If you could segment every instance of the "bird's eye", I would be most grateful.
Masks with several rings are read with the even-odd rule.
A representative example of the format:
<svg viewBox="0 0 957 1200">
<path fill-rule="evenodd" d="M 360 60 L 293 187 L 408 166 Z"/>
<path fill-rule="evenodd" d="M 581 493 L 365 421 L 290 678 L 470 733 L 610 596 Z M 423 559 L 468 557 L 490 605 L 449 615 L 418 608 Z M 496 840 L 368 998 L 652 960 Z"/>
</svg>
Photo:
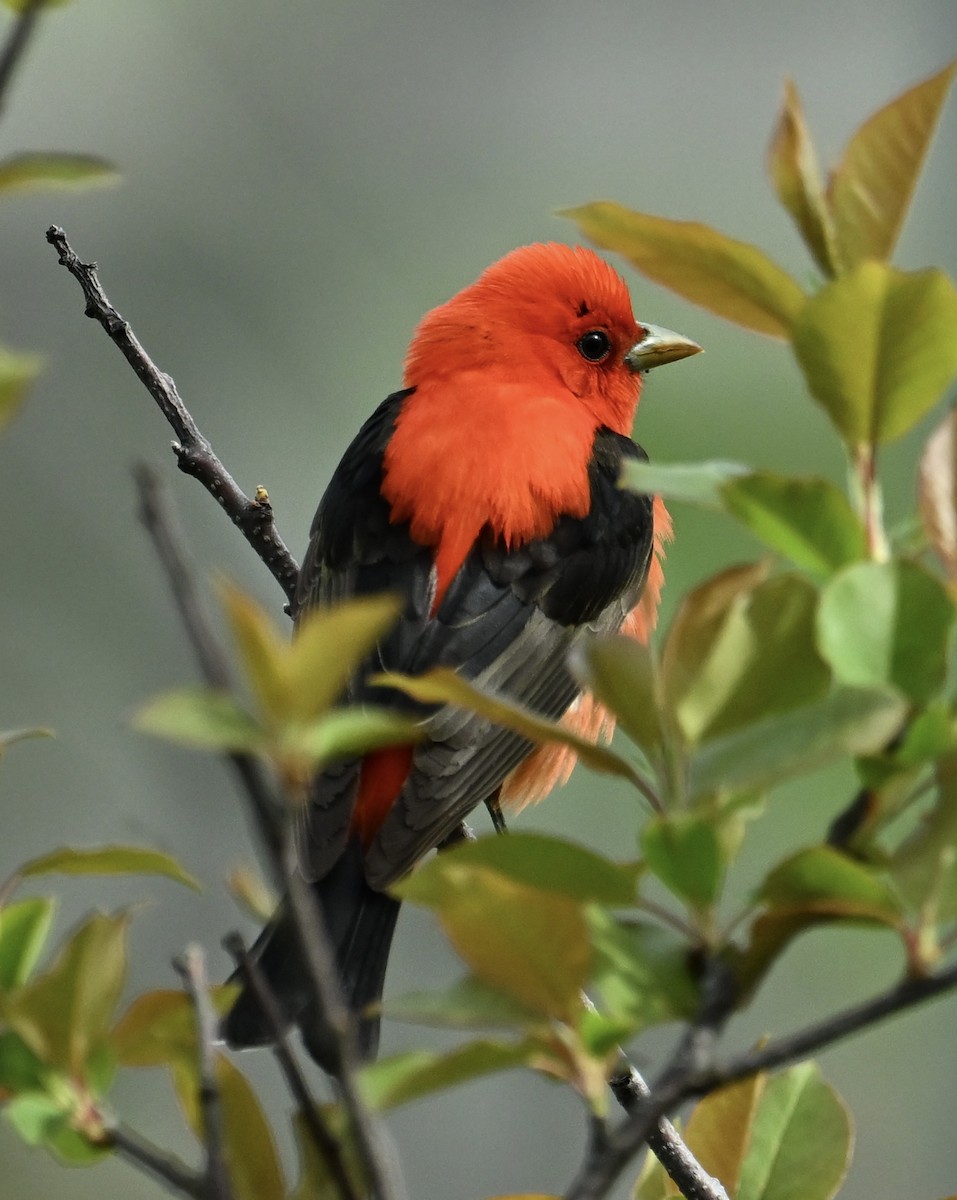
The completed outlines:
<svg viewBox="0 0 957 1200">
<path fill-rule="evenodd" d="M 597 363 L 605 359 L 611 351 L 611 342 L 607 333 L 599 329 L 585 332 L 578 340 L 576 345 L 579 352 L 588 362 Z"/>
</svg>

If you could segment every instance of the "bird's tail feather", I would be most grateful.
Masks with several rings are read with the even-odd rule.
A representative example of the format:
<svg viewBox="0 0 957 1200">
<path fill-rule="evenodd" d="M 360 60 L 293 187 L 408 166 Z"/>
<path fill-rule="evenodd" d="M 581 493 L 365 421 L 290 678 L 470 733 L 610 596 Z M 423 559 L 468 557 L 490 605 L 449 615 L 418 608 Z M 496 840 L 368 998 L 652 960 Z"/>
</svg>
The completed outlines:
<svg viewBox="0 0 957 1200">
<path fill-rule="evenodd" d="M 379 1016 L 363 1016 L 364 1010 L 381 999 L 388 957 L 399 908 L 399 901 L 368 886 L 362 869 L 360 847 L 351 845 L 329 873 L 312 886 L 337 963 L 341 993 L 350 1010 L 356 1015 L 358 1050 L 363 1059 L 375 1057 L 379 1038 Z M 277 1000 L 287 1025 L 298 1025 L 309 1053 L 325 1069 L 330 1071 L 336 1060 L 331 1031 L 317 1016 L 296 933 L 287 904 L 282 905 L 277 915 L 263 931 L 250 951 Z M 263 1045 L 273 1040 L 274 1033 L 258 1001 L 246 985 L 222 1024 L 222 1035 L 233 1048 Z"/>
</svg>

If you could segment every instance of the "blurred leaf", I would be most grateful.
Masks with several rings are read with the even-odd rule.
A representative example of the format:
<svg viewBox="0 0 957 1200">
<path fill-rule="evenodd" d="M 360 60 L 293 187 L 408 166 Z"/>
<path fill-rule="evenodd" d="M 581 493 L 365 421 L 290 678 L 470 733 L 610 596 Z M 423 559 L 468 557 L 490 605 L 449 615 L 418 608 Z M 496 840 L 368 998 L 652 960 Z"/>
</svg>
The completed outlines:
<svg viewBox="0 0 957 1200">
<path fill-rule="evenodd" d="M 849 445 L 889 442 L 905 433 L 937 403 L 957 373 L 957 341 L 952 334 L 957 321 L 957 291 L 947 276 L 935 269 L 906 273 L 869 260 L 815 294 L 804 307 L 794 329 L 794 350 L 811 393 L 822 406 Z"/>
<path fill-rule="evenodd" d="M 591 977 L 602 998 L 602 1009 L 614 1018 L 627 1022 L 634 1032 L 659 1024 L 694 1017 L 700 1002 L 699 990 L 691 972 L 691 946 L 669 929 L 646 923 L 621 920 L 603 909 L 592 907 L 586 913 L 595 954 Z"/>
<path fill-rule="evenodd" d="M 951 408 L 928 439 L 920 460 L 919 473 L 919 511 L 927 539 L 939 558 L 951 583 L 957 581 L 957 436 L 957 410 Z"/>
<path fill-rule="evenodd" d="M 231 629 L 245 677 L 258 704 L 261 716 L 267 720 L 285 719 L 292 715 L 289 708 L 291 701 L 288 673 L 289 642 L 280 636 L 273 622 L 263 609 L 249 596 L 226 581 L 221 581 L 218 589 Z"/>
<path fill-rule="evenodd" d="M 780 202 L 792 217 L 805 244 L 825 276 L 832 277 L 838 273 L 833 222 L 826 203 L 815 150 L 807 127 L 794 81 L 786 80 L 784 102 L 768 153 L 768 171 Z"/>
<path fill-rule="evenodd" d="M 288 682 L 297 717 L 308 720 L 324 712 L 339 700 L 347 682 L 381 637 L 391 629 L 401 613 L 402 603 L 398 597 L 389 594 L 354 599 L 331 608 L 311 610 L 299 619 L 291 649 L 290 673 Z"/>
<path fill-rule="evenodd" d="M 110 1036 L 110 1043 L 121 1065 L 132 1067 L 151 1067 L 168 1065 L 178 1058 L 193 1061 L 197 1058 L 195 1015 L 191 1002 L 183 991 L 175 989 L 160 989 L 141 994 L 134 999 L 114 1027 Z M 210 997 L 216 1012 L 222 1016 L 231 1007 L 238 991 L 238 985 L 225 985 L 210 989 Z"/>
<path fill-rule="evenodd" d="M 829 846 L 815 846 L 796 853 L 783 861 L 768 874 L 758 892 L 758 898 L 771 908 L 810 911 L 840 918 L 869 919 L 896 929 L 900 928 L 903 914 L 900 901 L 893 889 L 875 869 Z"/>
<path fill-rule="evenodd" d="M 0 990 L 9 990 L 24 984 L 32 972 L 43 950 L 53 919 L 55 904 L 51 898 L 35 897 L 0 907 Z"/>
<path fill-rule="evenodd" d="M 713 816 L 681 813 L 675 813 L 662 817 L 653 817 L 644 827 L 641 837 L 641 849 L 648 867 L 670 891 L 696 907 L 712 905 L 719 895 L 723 878 L 725 863 Z"/>
<path fill-rule="evenodd" d="M 867 555 L 864 531 L 844 493 L 827 480 L 815 478 L 801 480 L 761 470 L 727 482 L 721 489 L 721 498 L 727 510 L 741 521 L 771 549 L 789 558 L 799 566 L 816 573 L 825 574 Z"/>
<path fill-rule="evenodd" d="M 225 1155 L 236 1200 L 285 1200 L 285 1183 L 272 1132 L 255 1092 L 245 1077 L 225 1055 L 218 1054 L 214 1063 L 222 1107 L 225 1137 Z"/>
<path fill-rule="evenodd" d="M 767 1074 L 759 1074 L 724 1087 L 708 1095 L 696 1105 L 689 1118 L 685 1131 L 686 1142 L 706 1171 L 721 1180 L 730 1195 L 737 1196 L 740 1176 L 751 1142 L 752 1126 L 768 1080 Z"/>
<path fill-rule="evenodd" d="M 489 1039 L 477 1040 L 443 1053 L 422 1050 L 409 1052 L 363 1066 L 360 1078 L 361 1090 L 371 1108 L 383 1111 L 489 1074 L 533 1063 L 538 1053 L 536 1042 L 512 1043 Z"/>
<path fill-rule="evenodd" d="M 229 694 L 204 688 L 188 688 L 168 692 L 156 697 L 141 708 L 134 717 L 133 725 L 141 731 L 201 749 L 210 750 L 254 753 L 262 750 L 265 743 L 264 730 Z"/>
<path fill-rule="evenodd" d="M 840 256 L 846 266 L 853 267 L 865 259 L 886 260 L 891 256 L 912 197 L 938 119 L 957 67 L 955 63 L 895 98 L 862 125 L 847 144 L 842 162 L 829 178 L 828 199 L 835 218 Z"/>
<path fill-rule="evenodd" d="M 898 696 L 864 689 L 839 688 L 812 703 L 754 723 L 702 745 L 691 760 L 689 788 L 692 796 L 706 796 L 722 790 L 740 791 L 771 786 L 816 769 L 841 756 L 869 754 L 881 749 L 898 731 L 906 715 L 906 705 Z"/>
<path fill-rule="evenodd" d="M 823 589 L 818 614 L 818 645 L 840 681 L 857 686 L 894 686 L 918 703 L 928 700 L 940 689 L 944 680 L 949 639 L 956 614 L 954 604 L 943 585 L 925 569 L 910 561 L 862 562 L 843 569 Z"/>
<path fill-rule="evenodd" d="M 527 1031 L 540 1028 L 542 1024 L 542 1016 L 473 976 L 466 976 L 445 990 L 429 992 L 416 992 L 384 999 L 382 1009 L 389 1019 L 442 1028 L 481 1029 L 511 1029 Z"/>
<path fill-rule="evenodd" d="M 573 842 L 540 834 L 517 832 L 505 837 L 492 835 L 465 842 L 442 854 L 443 864 L 455 863 L 473 867 L 486 867 L 518 883 L 546 891 L 553 891 L 580 901 L 592 901 L 612 905 L 629 905 L 635 902 L 636 882 L 640 869 L 637 863 L 617 863 Z M 433 869 L 426 863 L 417 874 Z"/>
<path fill-rule="evenodd" d="M 934 897 L 934 919 L 942 923 L 954 920 L 957 915 L 957 756 L 950 754 L 939 762 L 936 769 L 937 793 L 934 803 L 923 814 L 917 826 L 892 852 L 887 863 L 887 870 L 903 898 L 914 912 L 923 909 L 932 892 Z"/>
<path fill-rule="evenodd" d="M 12 745 L 20 741 L 54 736 L 50 730 L 42 728 L 31 728 L 29 729 L 7 730 L 0 730 L 0 758 L 2 758 L 7 749 Z"/>
<path fill-rule="evenodd" d="M 113 165 L 100 158 L 88 155 L 47 152 L 30 152 L 19 154 L 0 160 L 0 193 L 45 189 L 49 190 L 80 189 L 117 183 L 121 178 Z"/>
<path fill-rule="evenodd" d="M 754 1115 L 748 1152 L 742 1164 L 735 1200 L 832 1200 L 844 1179 L 850 1160 L 853 1134 L 849 1113 L 835 1091 L 822 1080 L 816 1064 L 804 1063 L 770 1078 L 765 1086 Z"/>
<path fill-rule="evenodd" d="M 9 999 L 5 1014 L 8 1022 L 44 1061 L 79 1078 L 84 1077 L 90 1055 L 105 1042 L 110 1021 L 125 983 L 127 963 L 126 943 L 129 917 L 94 914 L 74 931 L 59 951 L 52 965 Z"/>
<path fill-rule="evenodd" d="M 435 668 L 417 677 L 390 673 L 374 676 L 370 682 L 377 686 L 393 687 L 426 704 L 451 704 L 476 713 L 499 725 L 518 733 L 536 744 L 557 743 L 571 748 L 591 769 L 625 778 L 632 782 L 639 780 L 634 768 L 610 748 L 590 742 L 560 724 L 552 722 L 500 696 L 484 691 L 467 681 L 450 668 Z"/>
<path fill-rule="evenodd" d="M 520 884 L 487 867 L 466 865 L 453 854 L 437 856 L 391 889 L 403 899 L 434 908 L 453 946 L 477 977 L 534 1012 L 566 1021 L 581 1008 L 581 992 L 587 976 L 591 952 L 582 906 L 566 896 Z"/>
<path fill-rule="evenodd" d="M 613 713 L 624 731 L 642 750 L 653 764 L 662 752 L 664 737 L 661 725 L 661 704 L 656 683 L 656 669 L 651 649 L 633 638 L 623 635 L 609 635 L 589 639 L 580 643 L 571 656 L 570 665 L 576 679 Z"/>
<path fill-rule="evenodd" d="M 734 567 L 704 582 L 684 598 L 668 632 L 662 658 L 662 687 L 667 709 L 673 713 L 688 743 L 695 744 L 795 708 L 819 697 L 828 686 L 829 673 L 814 644 L 814 616 L 817 600 L 817 590 L 801 576 L 784 574 L 765 580 L 763 566 Z"/>
<path fill-rule="evenodd" d="M 806 296 L 796 281 L 753 245 L 732 239 L 705 225 L 668 219 L 632 211 L 612 202 L 600 201 L 559 213 L 575 221 L 583 234 L 604 249 L 620 253 L 648 277 L 720 316 L 760 333 L 787 339 Z"/>
<path fill-rule="evenodd" d="M 18 869 L 17 875 L 25 877 L 56 873 L 71 875 L 158 874 L 183 884 L 196 891 L 201 891 L 201 885 L 170 856 L 162 852 L 145 848 L 121 845 L 85 849 L 65 847 L 29 861 Z"/>
<path fill-rule="evenodd" d="M 725 485 L 730 481 L 750 473 L 750 468 L 734 462 L 715 461 L 687 464 L 660 464 L 628 460 L 623 465 L 619 482 L 621 486 L 641 494 L 661 495 L 664 499 L 675 499 L 718 510 L 723 507 L 722 494 Z"/>
<path fill-rule="evenodd" d="M 0 1033 L 0 1104 L 4 1103 L 10 1096 L 25 1092 L 42 1091 L 50 1071 L 18 1034 L 8 1030 Z"/>
<path fill-rule="evenodd" d="M 41 371 L 43 361 L 39 356 L 28 354 L 18 354 L 0 347 L 0 431 L 11 420 L 25 397 L 29 385 Z"/>
<path fill-rule="evenodd" d="M 299 1176 L 295 1189 L 290 1193 L 289 1200 L 341 1200 L 341 1187 L 330 1173 L 326 1161 L 317 1148 L 301 1112 L 296 1112 L 291 1120 L 299 1159 Z M 341 1107 L 333 1104 L 318 1105 L 321 1117 L 340 1147 L 346 1170 L 350 1177 L 357 1196 L 365 1196 L 369 1189 L 363 1184 L 360 1152 L 356 1147 L 354 1134 L 343 1114 Z"/>
<path fill-rule="evenodd" d="M 3 1108 L 4 1116 L 23 1140 L 30 1144 L 44 1146 L 65 1163 L 74 1166 L 90 1165 L 99 1161 L 111 1152 L 109 1148 L 93 1144 L 73 1123 L 73 1113 L 63 1100 L 42 1092 L 24 1092 L 10 1101 Z"/>
<path fill-rule="evenodd" d="M 234 899 L 255 919 L 262 923 L 266 923 L 274 913 L 279 901 L 278 896 L 266 883 L 257 870 L 244 866 L 237 866 L 229 874 L 227 885 Z"/>
<path fill-rule="evenodd" d="M 306 757 L 314 764 L 321 765 L 340 759 L 354 757 L 379 748 L 421 740 L 426 732 L 421 723 L 380 708 L 368 707 L 348 707 L 330 710 L 307 725 L 291 730 L 282 740 L 283 751 Z"/>
<path fill-rule="evenodd" d="M 15 12 L 24 12 L 32 0 L 0 0 L 1 3 Z M 40 0 L 39 8 L 51 8 L 64 6 L 72 1 L 70 0 Z"/>
</svg>

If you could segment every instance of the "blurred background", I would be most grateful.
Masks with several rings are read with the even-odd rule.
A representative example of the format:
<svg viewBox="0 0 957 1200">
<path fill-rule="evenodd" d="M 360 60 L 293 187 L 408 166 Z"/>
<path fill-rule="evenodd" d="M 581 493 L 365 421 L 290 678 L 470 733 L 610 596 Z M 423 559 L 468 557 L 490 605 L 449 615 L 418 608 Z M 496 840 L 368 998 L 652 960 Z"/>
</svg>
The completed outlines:
<svg viewBox="0 0 957 1200">
<path fill-rule="evenodd" d="M 207 946 L 214 978 L 228 971 L 219 938 L 236 925 L 251 933 L 223 886 L 228 869 L 255 856 L 230 777 L 216 761 L 151 741 L 129 730 L 129 714 L 149 695 L 196 678 L 160 572 L 136 519 L 130 467 L 141 458 L 161 465 L 174 490 L 184 531 L 203 576 L 223 571 L 282 615 L 279 590 L 206 494 L 174 469 L 166 424 L 103 332 L 83 317 L 81 295 L 43 239 L 49 223 L 62 223 L 81 257 L 98 260 L 106 287 L 246 491 L 266 485 L 285 539 L 301 555 L 314 507 L 343 449 L 368 411 L 399 384 L 403 351 L 417 319 L 517 243 L 575 237 L 555 210 L 601 197 L 672 217 L 698 219 L 758 244 L 804 281 L 811 265 L 764 179 L 763 157 L 787 75 L 795 77 L 822 157 L 834 162 L 851 130 L 876 108 L 957 54 L 957 9 L 952 0 L 770 0 L 600 0 L 443 0 L 171 4 L 166 0 L 87 0 L 47 14 L 21 68 L 0 127 L 0 152 L 57 148 L 105 155 L 124 173 L 121 187 L 82 194 L 24 195 L 0 204 L 0 342 L 46 355 L 46 370 L 0 445 L 5 517 L 0 534 L 0 727 L 48 724 L 57 740 L 17 745 L 2 765 L 0 871 L 63 843 L 144 842 L 173 852 L 207 885 L 201 896 L 160 881 L 56 881 L 64 929 L 92 907 L 137 902 L 130 992 L 175 984 L 169 958 L 194 939 Z M 717 457 L 842 479 L 841 453 L 782 346 L 723 324 L 628 272 L 637 315 L 699 339 L 708 354 L 651 377 L 635 436 L 661 462 Z M 859 1135 L 846 1200 L 898 1196 L 928 1200 L 957 1191 L 953 997 L 829 1052 L 822 1067 L 854 1111 Z M 500 1192 L 563 1192 L 584 1148 L 584 1115 L 569 1094 L 516 1072 L 402 1110 L 390 1119 L 412 1196 L 467 1200 Z M 732 1044 L 786 1030 L 888 984 L 901 964 L 889 934 L 846 932 L 806 937 L 773 975 L 757 1009 L 731 1026 Z M 0 1126 L 0 1198 L 154 1197 L 158 1187 L 119 1162 L 68 1174 Z M 957 101 L 951 99 L 896 260 L 901 266 L 957 268 L 953 191 L 957 158 Z M 631 852 L 636 798 L 582 773 L 521 825 L 570 836 L 609 853 Z M 742 895 L 778 847 L 815 840 L 850 793 L 851 779 L 831 772 L 778 795 L 755 832 L 735 885 Z M 663 619 L 693 582 L 756 549 L 727 521 L 677 505 Z M 394 993 L 453 978 L 457 968 L 426 915 L 404 913 L 387 988 Z M 115 1097 L 128 1121 L 187 1155 L 192 1152 L 165 1080 L 150 1072 L 123 1079 Z M 890 520 L 908 513 L 925 425 L 884 458 Z M 288 1102 L 266 1054 L 243 1058 L 280 1118 Z M 386 1024 L 385 1053 L 438 1035 Z M 637 1060 L 652 1069 L 668 1037 L 640 1043 Z"/>
</svg>

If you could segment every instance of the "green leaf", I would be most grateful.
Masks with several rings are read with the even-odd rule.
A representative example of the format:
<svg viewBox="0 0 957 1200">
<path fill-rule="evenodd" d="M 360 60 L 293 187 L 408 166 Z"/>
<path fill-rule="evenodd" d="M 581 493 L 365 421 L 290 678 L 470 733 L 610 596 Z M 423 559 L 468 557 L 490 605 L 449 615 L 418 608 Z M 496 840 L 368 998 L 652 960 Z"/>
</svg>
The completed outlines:
<svg viewBox="0 0 957 1200">
<path fill-rule="evenodd" d="M 832 1200 L 844 1179 L 849 1164 L 853 1135 L 849 1113 L 834 1090 L 822 1080 L 817 1065 L 805 1062 L 771 1078 L 764 1089 L 755 1112 L 748 1151 L 742 1166 L 736 1200 Z"/>
<path fill-rule="evenodd" d="M 926 537 L 944 567 L 948 579 L 952 584 L 957 578 L 957 435 L 957 409 L 951 408 L 928 439 L 920 460 L 918 490 L 920 517 Z"/>
<path fill-rule="evenodd" d="M 587 976 L 591 950 L 582 906 L 567 896 L 518 883 L 489 868 L 464 864 L 452 854 L 438 856 L 392 889 L 400 898 L 434 908 L 453 946 L 477 977 L 534 1012 L 567 1022 L 581 1008 L 581 992 Z"/>
<path fill-rule="evenodd" d="M 739 791 L 768 787 L 816 769 L 841 756 L 869 754 L 881 749 L 899 730 L 906 715 L 906 704 L 896 695 L 868 690 L 840 687 L 818 700 L 750 725 L 704 744 L 691 759 L 689 788 L 692 797 L 711 795 L 720 791 Z"/>
<path fill-rule="evenodd" d="M 46 1141 L 50 1128 L 61 1121 L 63 1115 L 62 1106 L 58 1100 L 43 1092 L 21 1094 L 3 1106 L 3 1114 L 24 1141 L 32 1145 L 41 1145 Z"/>
<path fill-rule="evenodd" d="M 559 213 L 575 221 L 583 234 L 605 249 L 620 253 L 648 277 L 720 316 L 760 333 L 787 339 L 806 296 L 796 281 L 752 244 L 736 241 L 700 223 L 676 221 L 632 211 L 614 202 L 600 201 Z"/>
<path fill-rule="evenodd" d="M 409 1052 L 366 1065 L 360 1074 L 360 1086 L 367 1103 L 374 1109 L 383 1111 L 489 1074 L 529 1064 L 538 1053 L 535 1042 L 513 1043 L 490 1039 L 483 1039 L 470 1042 L 451 1051 L 440 1053 L 422 1050 Z"/>
<path fill-rule="evenodd" d="M 18 354 L 0 347 L 0 431 L 12 419 L 25 397 L 29 385 L 40 372 L 43 360 L 39 356 L 27 354 Z"/>
<path fill-rule="evenodd" d="M 685 1132 L 685 1139 L 692 1152 L 707 1172 L 722 1181 L 731 1196 L 737 1196 L 740 1174 L 750 1145 L 753 1122 L 769 1077 L 761 1073 L 712 1092 L 696 1105 L 690 1116 Z"/>
<path fill-rule="evenodd" d="M 44 189 L 50 190 L 77 189 L 109 185 L 119 182 L 120 176 L 112 164 L 100 158 L 88 155 L 45 152 L 20 153 L 0 160 L 0 193 L 4 193 Z"/>
<path fill-rule="evenodd" d="M 828 687 L 829 673 L 814 644 L 814 616 L 818 593 L 808 581 L 796 575 L 781 575 L 765 580 L 763 565 L 730 569 L 705 582 L 684 598 L 669 630 L 661 660 L 662 690 L 668 711 L 673 712 L 683 735 L 691 745 L 708 740 L 810 702 L 820 696 Z"/>
<path fill-rule="evenodd" d="M 934 268 L 906 274 L 878 262 L 866 261 L 845 276 L 826 286 L 807 302 L 794 328 L 794 350 L 812 396 L 821 404 L 844 439 L 852 446 L 892 441 L 906 432 L 936 404 L 957 374 L 957 341 L 952 334 L 957 321 L 957 291 L 947 276 Z"/>
<path fill-rule="evenodd" d="M 663 464 L 628 460 L 623 465 L 619 482 L 621 486 L 641 494 L 660 495 L 664 498 L 684 501 L 719 511 L 723 506 L 723 490 L 728 481 L 750 474 L 750 468 L 738 463 L 721 461 L 712 461 L 688 464 Z"/>
<path fill-rule="evenodd" d="M 894 849 L 887 863 L 887 871 L 899 892 L 912 911 L 919 911 L 933 898 L 933 918 L 940 923 L 952 921 L 957 917 L 957 757 L 952 753 L 937 763 L 936 778 L 938 786 L 936 799 L 923 815 L 917 827 Z"/>
<path fill-rule="evenodd" d="M 9 990 L 24 984 L 32 972 L 43 950 L 53 919 L 55 904 L 51 898 L 35 897 L 0 907 L 0 990 Z"/>
<path fill-rule="evenodd" d="M 793 478 L 762 470 L 731 480 L 721 488 L 721 498 L 728 512 L 740 520 L 766 545 L 811 572 L 827 574 L 866 555 L 866 539 L 864 531 L 847 498 L 833 483 L 819 478 Z"/>
<path fill-rule="evenodd" d="M 146 704 L 135 715 L 133 725 L 141 731 L 204 750 L 256 753 L 265 746 L 265 733 L 256 721 L 228 694 L 204 688 L 187 688 L 164 693 Z"/>
<path fill-rule="evenodd" d="M 22 12 L 26 10 L 31 0 L 0 0 L 1 3 L 15 12 Z M 65 6 L 71 0 L 40 0 L 39 8 L 48 8 Z"/>
<path fill-rule="evenodd" d="M 865 259 L 887 260 L 891 256 L 907 212 L 931 140 L 957 67 L 954 61 L 948 67 L 895 98 L 866 121 L 847 144 L 842 162 L 829 178 L 828 200 L 835 217 L 840 256 L 846 267 L 853 267 Z"/>
<path fill-rule="evenodd" d="M 648 867 L 670 891 L 697 907 L 705 907 L 714 903 L 720 893 L 724 873 L 725 861 L 713 816 L 677 813 L 662 817 L 652 818 L 642 830 L 641 849 Z"/>
<path fill-rule="evenodd" d="M 671 930 L 647 923 L 623 920 L 603 909 L 592 906 L 587 914 L 594 951 L 591 981 L 600 994 L 603 1010 L 614 1019 L 625 1022 L 633 1033 L 660 1023 L 693 1018 L 700 1003 L 699 990 L 692 974 L 690 945 Z"/>
<path fill-rule="evenodd" d="M 292 1123 L 299 1163 L 299 1176 L 295 1189 L 289 1194 L 289 1200 L 339 1200 L 343 1190 L 339 1181 L 331 1174 L 326 1157 L 320 1152 L 300 1110 L 293 1115 Z M 320 1117 L 338 1144 L 346 1172 L 351 1180 L 354 1194 L 358 1197 L 368 1195 L 368 1188 L 363 1179 L 362 1152 L 356 1144 L 355 1133 L 341 1106 L 333 1104 L 317 1105 Z"/>
<path fill-rule="evenodd" d="M 133 1000 L 111 1032 L 110 1044 L 121 1066 L 136 1067 L 166 1066 L 180 1059 L 192 1062 L 197 1058 L 197 1047 L 194 1010 L 189 999 L 183 991 L 174 989 L 160 989 L 141 994 Z M 216 1012 L 222 1015 L 230 1009 L 238 991 L 238 984 L 211 988 L 210 997 Z"/>
<path fill-rule="evenodd" d="M 126 941 L 129 917 L 95 914 L 78 927 L 61 948 L 52 965 L 11 997 L 6 1008 L 6 1020 L 44 1062 L 80 1078 L 84 1077 L 90 1057 L 106 1040 L 109 1024 L 125 982 L 127 963 Z"/>
<path fill-rule="evenodd" d="M 385 999 L 382 1004 L 382 1012 L 393 1020 L 434 1027 L 468 1029 L 507 1029 L 530 1031 L 542 1028 L 542 1016 L 473 976 L 466 976 L 445 990 L 428 992 L 415 992 Z"/>
<path fill-rule="evenodd" d="M 352 707 L 330 710 L 307 726 L 292 728 L 282 740 L 283 751 L 306 757 L 309 761 L 318 766 L 340 759 L 357 756 L 379 748 L 421 740 L 424 735 L 422 724 L 384 709 Z"/>
<path fill-rule="evenodd" d="M 794 221 L 803 240 L 823 273 L 832 277 L 837 274 L 837 264 L 834 226 L 826 203 L 817 160 L 795 85 L 791 80 L 786 80 L 784 102 L 768 153 L 768 171 L 779 200 Z"/>
<path fill-rule="evenodd" d="M 571 657 L 570 665 L 575 676 L 616 718 L 627 735 L 641 748 L 652 763 L 656 762 L 662 751 L 664 735 L 661 725 L 661 703 L 656 682 L 656 669 L 651 649 L 633 638 L 621 634 L 588 639 L 580 643 Z"/>
<path fill-rule="evenodd" d="M 225 1135 L 225 1155 L 236 1200 L 284 1200 L 286 1194 L 285 1181 L 271 1129 L 255 1092 L 239 1069 L 224 1054 L 217 1054 L 215 1062 L 215 1070 L 223 1116 Z"/>
<path fill-rule="evenodd" d="M 169 855 L 152 849 L 121 845 L 85 849 L 64 847 L 29 861 L 18 869 L 17 876 L 28 877 L 49 874 L 83 875 L 154 874 L 166 877 L 197 891 L 201 891 L 201 884 Z"/>
<path fill-rule="evenodd" d="M 0 1032 L 0 1096 L 25 1092 L 42 1091 L 48 1070 L 43 1063 L 17 1034 L 11 1031 Z"/>
<path fill-rule="evenodd" d="M 941 687 L 945 676 L 948 644 L 955 616 L 954 604 L 944 586 L 924 569 L 911 561 L 862 562 L 843 569 L 823 590 L 818 615 L 818 644 L 838 679 L 853 686 L 893 686 L 918 703 L 929 700 Z"/>
<path fill-rule="evenodd" d="M 770 872 L 759 889 L 758 898 L 771 908 L 807 911 L 839 918 L 868 919 L 895 929 L 900 929 L 903 915 L 900 901 L 895 891 L 875 869 L 829 846 L 815 846 L 800 851 L 786 859 Z"/>
<path fill-rule="evenodd" d="M 507 837 L 492 835 L 461 844 L 442 854 L 443 862 L 490 869 L 520 884 L 546 891 L 553 891 L 583 902 L 591 901 L 612 905 L 629 905 L 635 902 L 636 882 L 640 869 L 637 863 L 623 864 L 611 861 L 586 848 L 566 840 L 534 833 L 514 832 Z M 440 874 L 442 869 L 427 863 L 417 872 L 417 876 L 433 870 Z M 430 887 L 426 876 L 423 887 Z"/>
<path fill-rule="evenodd" d="M 643 784 L 632 766 L 608 747 L 594 744 L 567 729 L 563 725 L 549 721 L 502 697 L 482 690 L 448 668 L 435 668 L 417 677 L 389 673 L 375 676 L 369 681 L 377 686 L 395 688 L 426 704 L 450 704 L 474 712 L 503 727 L 514 731 L 536 744 L 557 743 L 571 748 L 591 769 L 625 778 L 634 783 Z"/>
</svg>

